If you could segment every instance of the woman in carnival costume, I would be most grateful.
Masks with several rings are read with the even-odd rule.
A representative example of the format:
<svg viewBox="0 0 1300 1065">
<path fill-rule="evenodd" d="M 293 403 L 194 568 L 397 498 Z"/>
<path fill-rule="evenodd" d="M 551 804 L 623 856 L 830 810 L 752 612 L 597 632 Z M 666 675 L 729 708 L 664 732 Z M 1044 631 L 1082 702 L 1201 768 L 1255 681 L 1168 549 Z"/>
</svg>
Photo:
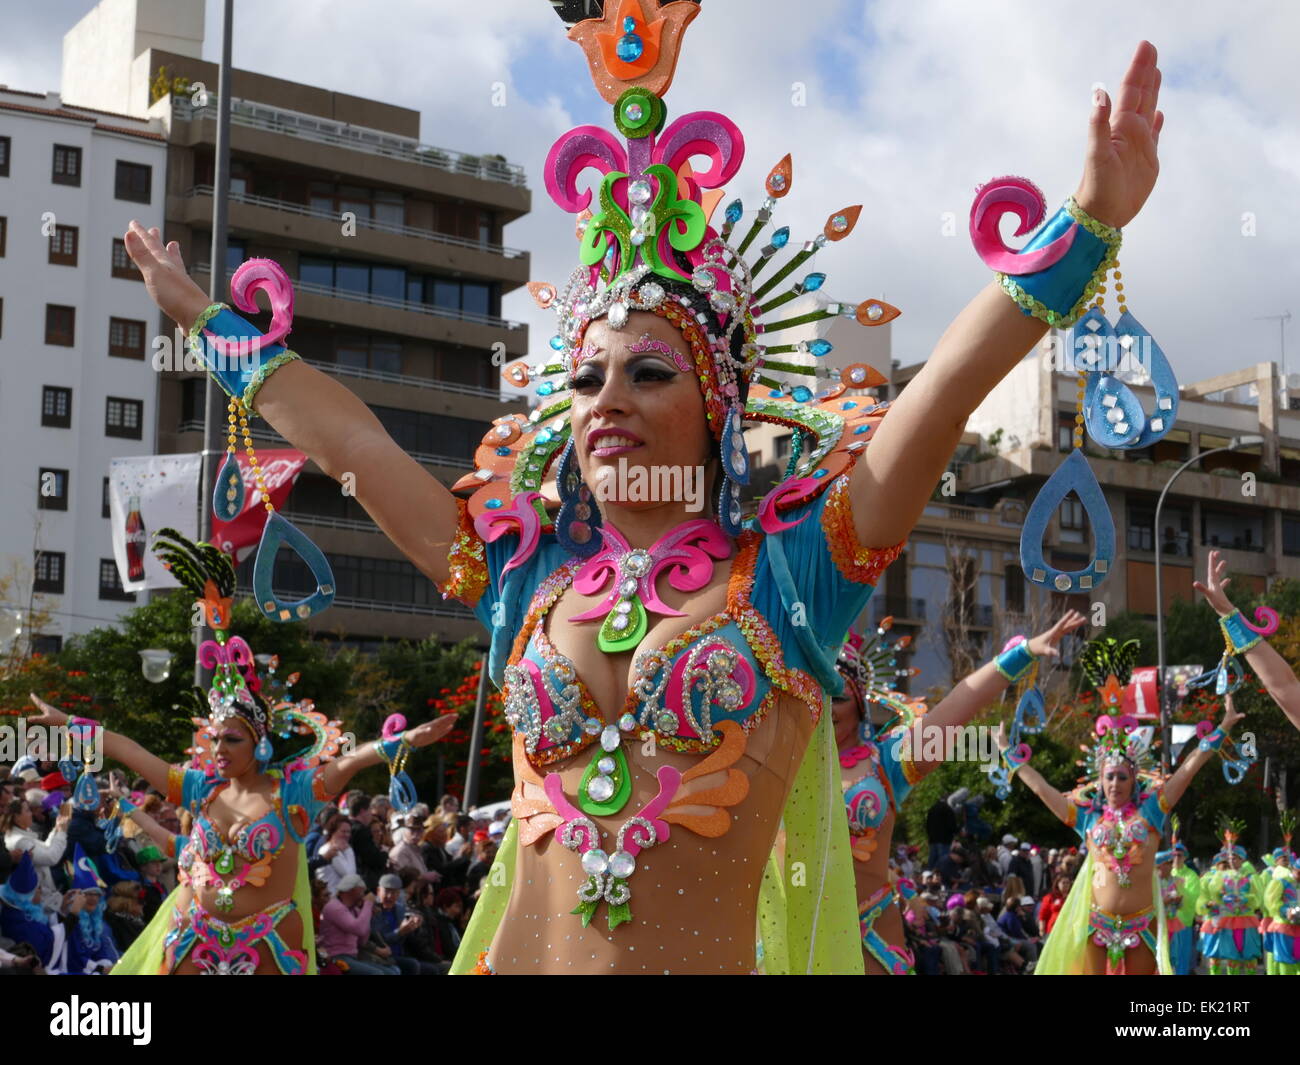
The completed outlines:
<svg viewBox="0 0 1300 1065">
<path fill-rule="evenodd" d="M 195 688 L 195 739 L 190 766 L 171 766 L 133 741 L 89 719 L 71 718 L 32 695 L 42 714 L 32 720 L 45 725 L 67 725 L 94 737 L 106 757 L 119 761 L 195 819 L 190 837 L 171 836 L 144 814 L 139 821 L 178 860 L 183 880 L 114 969 L 113 974 L 314 974 L 314 939 L 303 841 L 320 806 L 342 792 L 356 771 L 386 762 L 398 782 L 410 784 L 399 769 L 412 750 L 434 742 L 454 725 L 450 714 L 340 756 L 340 724 L 313 710 L 311 702 L 269 697 L 255 669 L 252 651 L 241 637 L 228 634 L 236 575 L 230 558 L 209 544 L 194 544 L 168 528 L 156 534 L 163 563 L 196 599 L 217 638 L 199 647 L 202 660 L 215 671 L 206 699 Z M 287 757 L 276 758 L 273 736 L 286 741 L 297 735 L 310 741 Z M 119 817 L 138 813 L 124 795 L 116 800 Z"/>
<path fill-rule="evenodd" d="M 1224 820 L 1223 847 L 1215 856 L 1213 870 L 1202 878 L 1198 912 L 1203 916 L 1199 940 L 1200 952 L 1207 959 L 1209 975 L 1255 975 L 1263 952 L 1263 939 L 1260 929 L 1261 893 L 1259 883 L 1248 869 L 1247 852 L 1237 841 L 1244 827 L 1244 823 Z"/>
<path fill-rule="evenodd" d="M 1241 669 L 1236 656 L 1243 656 L 1273 699 L 1295 727 L 1300 730 L 1300 682 L 1292 666 L 1263 638 L 1277 631 L 1280 618 L 1270 607 L 1259 607 L 1254 610 L 1255 622 L 1249 622 L 1227 597 L 1225 590 L 1232 580 L 1226 576 L 1227 562 L 1218 550 L 1211 550 L 1208 557 L 1206 580 L 1193 585 L 1217 613 L 1225 647 L 1223 657 L 1216 673 L 1224 679 L 1217 686 L 1221 693 L 1225 684 L 1233 686 L 1241 680 Z"/>
<path fill-rule="evenodd" d="M 889 618 L 882 622 L 872 640 L 851 632 L 841 651 L 838 668 L 845 682 L 845 694 L 832 700 L 832 716 L 851 840 L 864 966 L 867 974 L 907 974 L 914 971 L 914 960 L 903 944 L 903 922 L 888 861 L 892 833 L 900 807 L 913 786 L 950 755 L 945 745 L 929 752 L 924 738 L 915 750 L 918 721 L 924 737 L 947 741 L 948 729 L 960 729 L 1009 686 L 1029 680 L 1041 657 L 1058 658 L 1061 637 L 1085 623 L 1084 615 L 1071 611 L 1046 632 L 1027 640 L 1014 640 L 1002 654 L 963 680 L 927 714 L 924 701 L 909 699 L 894 687 L 895 678 L 910 672 L 896 667 L 896 655 L 907 646 L 910 636 L 888 642 Z M 891 719 L 879 724 L 872 721 L 872 711 L 881 707 Z"/>
<path fill-rule="evenodd" d="M 1178 817 L 1174 815 L 1170 817 L 1171 833 L 1171 847 L 1155 856 L 1166 911 L 1170 958 L 1175 975 L 1193 975 L 1196 963 L 1196 906 L 1200 890 L 1200 878 L 1186 861 L 1186 847 L 1179 838 Z"/>
<path fill-rule="evenodd" d="M 1294 811 L 1285 811 L 1281 818 L 1283 844 L 1264 859 L 1268 867 L 1263 875 L 1261 902 L 1264 914 L 1261 927 L 1266 955 L 1266 974 L 1271 975 L 1299 975 L 1300 970 L 1300 877 L 1297 873 L 1297 856 L 1290 846 L 1296 820 Z"/>
<path fill-rule="evenodd" d="M 228 308 L 209 304 L 185 273 L 178 246 L 134 223 L 125 239 L 154 299 L 193 336 L 197 350 L 231 397 L 231 417 L 260 415 L 334 478 L 354 474 L 357 498 L 401 550 L 448 594 L 471 606 L 492 634 L 489 667 L 515 731 L 513 820 L 452 970 L 458 973 L 753 972 L 759 926 L 766 972 L 862 972 L 853 878 L 827 702 L 842 686 L 834 665 L 844 638 L 927 503 L 974 408 L 1052 325 L 1078 318 L 1115 262 L 1120 233 L 1154 187 L 1160 116 L 1154 48 L 1140 45 L 1113 115 L 1104 93 L 1095 99 L 1085 174 L 1078 191 L 1020 255 L 985 238 L 1002 213 L 1017 212 L 1025 232 L 1045 216 L 1041 194 L 1023 179 L 1000 179 L 981 190 L 977 245 L 999 276 L 960 314 L 892 410 L 857 393 L 883 380 L 863 363 L 830 372 L 815 365 L 831 344 L 784 333 L 839 315 L 877 326 L 899 313 L 884 302 L 825 303 L 822 272 L 791 276 L 824 246 L 850 235 L 861 208 L 840 209 L 778 269 L 789 227 L 760 236 L 795 177 L 788 156 L 768 173 L 761 208 L 748 224 L 739 199 L 713 217 L 745 154 L 741 130 L 718 112 L 693 112 L 668 123 L 665 102 L 686 28 L 701 8 L 688 0 L 611 0 L 604 5 L 563 1 L 551 5 L 568 21 L 621 136 L 587 125 L 561 136 L 545 162 L 547 192 L 579 221 L 581 264 L 565 285 L 530 284 L 535 300 L 559 314 L 545 357 L 505 367 L 511 384 L 538 382 L 539 408 L 495 420 L 476 455 L 477 470 L 448 491 L 397 446 L 361 400 L 283 347 L 293 296 L 282 270 L 257 259 L 235 273 L 236 302 L 250 310 L 252 279 L 274 290 L 275 326 L 265 337 Z M 742 524 L 741 488 L 750 481 L 744 421 L 778 423 L 794 432 L 788 477 L 762 501 L 756 523 Z M 620 481 L 624 472 L 704 471 L 709 509 L 692 511 L 680 497 L 646 502 Z M 310 545 L 281 517 L 274 533 L 303 553 Z M 238 346 L 254 354 L 235 368 L 221 354 Z M 576 184 L 586 170 L 598 172 L 598 196 Z M 257 601 L 278 610 L 267 572 Z M 784 824 L 783 868 L 768 858 Z"/>
<path fill-rule="evenodd" d="M 1118 714 L 1139 643 L 1103 638 L 1087 644 L 1079 661 L 1110 712 L 1099 717 L 1095 727 L 1097 738 L 1084 765 L 1090 770 L 1083 784 L 1069 795 L 1058 790 L 1028 764 L 1028 747 L 1013 751 L 1000 734 L 998 739 L 1011 768 L 1060 820 L 1076 831 L 1088 853 L 1054 927 L 1043 946 L 1036 973 L 1047 975 L 1078 974 L 1172 974 L 1164 905 L 1154 859 L 1167 817 L 1199 770 L 1210 761 L 1239 717 L 1228 703 L 1218 728 L 1204 736 L 1197 748 L 1168 780 L 1161 783 L 1151 764 L 1150 738 L 1133 717 Z"/>
</svg>

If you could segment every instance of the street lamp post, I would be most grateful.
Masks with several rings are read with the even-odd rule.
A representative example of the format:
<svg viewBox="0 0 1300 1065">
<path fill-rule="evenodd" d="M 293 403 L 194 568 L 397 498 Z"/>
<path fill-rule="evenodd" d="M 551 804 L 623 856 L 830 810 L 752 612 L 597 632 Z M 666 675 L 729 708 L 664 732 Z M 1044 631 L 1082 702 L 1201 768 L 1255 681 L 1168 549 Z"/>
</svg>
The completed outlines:
<svg viewBox="0 0 1300 1065">
<path fill-rule="evenodd" d="M 1162 586 L 1160 516 L 1166 496 L 1178 476 L 1194 463 L 1210 455 L 1262 443 L 1262 435 L 1244 435 L 1233 438 L 1228 445 L 1201 452 L 1184 462 L 1169 478 L 1158 499 L 1153 521 L 1153 531 L 1155 558 L 1155 588 L 1157 644 L 1157 686 L 1162 746 L 1161 759 L 1162 772 L 1167 775 L 1170 768 L 1170 735 L 1165 684 L 1164 613 Z"/>
</svg>

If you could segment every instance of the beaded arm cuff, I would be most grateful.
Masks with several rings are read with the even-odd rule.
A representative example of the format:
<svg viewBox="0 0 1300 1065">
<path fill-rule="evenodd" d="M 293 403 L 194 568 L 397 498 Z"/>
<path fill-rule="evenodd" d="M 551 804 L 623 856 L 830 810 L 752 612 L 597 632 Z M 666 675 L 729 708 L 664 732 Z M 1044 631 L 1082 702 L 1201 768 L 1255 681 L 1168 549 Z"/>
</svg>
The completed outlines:
<svg viewBox="0 0 1300 1065">
<path fill-rule="evenodd" d="M 1198 746 L 1201 751 L 1215 751 L 1220 749 L 1225 741 L 1226 736 L 1221 729 L 1216 729 L 1201 739 Z"/>
<path fill-rule="evenodd" d="M 1221 617 L 1219 623 L 1225 642 L 1230 654 L 1241 654 L 1256 646 L 1263 637 L 1249 628 L 1239 610 L 1234 610 L 1232 614 L 1225 617 Z"/>
<path fill-rule="evenodd" d="M 472 520 L 469 516 L 466 501 L 457 498 L 458 518 L 458 528 L 448 553 L 449 575 L 447 582 L 436 585 L 444 598 L 454 598 L 472 609 L 482 596 L 487 586 L 488 574 L 485 556 L 485 544 L 474 528 Z"/>
<path fill-rule="evenodd" d="M 1016 276 L 1000 273 L 994 274 L 1000 286 L 1021 308 L 1023 312 L 1058 328 L 1069 327 L 1081 316 L 1094 298 L 1098 287 L 1115 264 L 1121 242 L 1121 230 L 1104 224 L 1088 215 L 1071 196 L 1059 212 L 1043 226 L 1022 249 L 1022 253 L 1035 250 L 1060 237 L 1077 222 L 1079 226 L 1072 244 L 1060 261 L 1045 270 Z"/>
<path fill-rule="evenodd" d="M 849 581 L 875 586 L 886 567 L 897 558 L 906 544 L 905 540 L 889 548 L 863 547 L 858 543 L 849 494 L 849 477 L 841 475 L 829 490 L 821 519 L 823 531 L 833 560 L 840 573 Z"/>
<path fill-rule="evenodd" d="M 1027 640 L 1022 640 L 1001 653 L 995 660 L 996 669 L 1009 683 L 1014 684 L 1025 678 L 1035 667 L 1037 663 L 1036 657 L 1029 649 Z"/>
<path fill-rule="evenodd" d="M 240 341 L 248 341 L 261 335 L 253 325 L 226 305 L 211 304 L 198 317 L 188 333 L 188 345 L 200 358 L 212 377 L 229 396 L 243 400 L 246 407 L 251 411 L 253 398 L 268 376 L 285 363 L 299 357 L 280 344 L 268 344 L 255 351 L 239 351 Z M 205 334 L 205 330 L 225 339 L 229 346 L 226 352 L 219 352 Z"/>
</svg>

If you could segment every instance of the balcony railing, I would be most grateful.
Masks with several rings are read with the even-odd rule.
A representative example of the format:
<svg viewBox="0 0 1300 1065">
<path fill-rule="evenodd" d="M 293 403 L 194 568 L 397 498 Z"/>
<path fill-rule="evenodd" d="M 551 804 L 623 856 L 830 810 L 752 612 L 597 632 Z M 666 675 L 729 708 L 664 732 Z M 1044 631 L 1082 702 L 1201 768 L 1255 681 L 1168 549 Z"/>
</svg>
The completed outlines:
<svg viewBox="0 0 1300 1065">
<path fill-rule="evenodd" d="M 474 469 L 475 465 L 472 458 L 468 458 L 416 451 L 406 451 L 408 455 L 421 463 L 455 469 Z M 249 435 L 254 439 L 277 447 L 285 448 L 293 447 L 272 429 L 258 425 L 250 427 Z M 190 419 L 179 422 L 177 429 L 177 433 L 194 432 L 202 432 L 204 427 L 203 421 L 198 419 Z"/>
<path fill-rule="evenodd" d="M 308 364 L 328 373 L 364 379 L 381 381 L 408 386 L 482 397 L 497 400 L 501 400 L 501 394 L 499 389 L 470 385 L 433 378 L 422 378 L 366 368 L 358 368 L 343 364 L 304 359 Z"/>
<path fill-rule="evenodd" d="M 319 515 L 298 511 L 284 510 L 282 515 L 295 524 L 309 524 L 323 527 L 354 531 L 374 533 L 380 531 L 371 518 L 359 519 L 343 518 Z"/>
<path fill-rule="evenodd" d="M 310 293 L 420 314 L 461 321 L 513 331 L 526 329 L 524 324 L 490 315 L 452 309 L 421 302 L 387 297 L 298 280 L 293 280 L 295 293 Z M 196 273 L 208 274 L 211 266 L 205 261 L 194 264 L 192 271 Z M 227 278 L 233 274 L 233 270 L 227 270 Z"/>
<path fill-rule="evenodd" d="M 387 600 L 362 599 L 336 596 L 333 601 L 333 605 L 339 607 L 389 613 L 398 613 L 440 617 L 459 620 L 472 620 L 476 617 L 470 610 L 452 600 L 448 600 L 445 604 L 422 604 L 404 603 Z M 281 600 L 294 601 L 306 594 L 301 590 L 274 589 L 274 595 Z"/>
<path fill-rule="evenodd" d="M 359 227 L 436 242 L 513 259 L 526 256 L 528 252 L 487 242 L 476 241 L 434 231 L 406 225 L 358 217 L 355 222 Z M 231 190 L 228 195 L 231 201 L 302 216 L 338 223 L 341 219 L 336 214 L 301 204 Z M 185 199 L 200 196 L 213 196 L 213 185 L 201 184 L 192 187 L 183 194 Z"/>
<path fill-rule="evenodd" d="M 519 187 L 526 186 L 524 167 L 504 161 L 435 147 L 393 134 L 282 109 L 261 103 L 231 98 L 231 124 L 300 138 L 315 142 L 431 167 L 451 173 L 460 174 Z M 204 107 L 195 106 L 188 97 L 172 95 L 172 116 L 174 121 L 217 120 L 216 94 L 209 94 Z"/>
</svg>

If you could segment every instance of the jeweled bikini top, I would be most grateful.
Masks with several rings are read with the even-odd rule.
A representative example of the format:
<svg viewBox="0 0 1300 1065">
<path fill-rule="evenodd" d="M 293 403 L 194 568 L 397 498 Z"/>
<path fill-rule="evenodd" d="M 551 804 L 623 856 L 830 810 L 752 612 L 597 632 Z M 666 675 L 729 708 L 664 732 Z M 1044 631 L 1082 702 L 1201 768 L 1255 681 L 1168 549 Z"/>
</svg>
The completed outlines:
<svg viewBox="0 0 1300 1065">
<path fill-rule="evenodd" d="M 609 752 L 619 745 L 620 733 L 654 731 L 657 742 L 675 751 L 706 754 L 719 744 L 718 724 L 730 720 L 749 731 L 770 706 L 773 686 L 746 634 L 753 609 L 740 588 L 750 550 L 735 556 L 727 608 L 684 632 L 659 649 L 641 651 L 634 659 L 632 682 L 618 721 L 607 724 L 571 660 L 556 650 L 545 633 L 545 617 L 577 573 L 577 563 L 568 563 L 539 586 L 525 625 L 526 644 L 505 672 L 505 712 L 508 722 L 523 736 L 528 759 L 536 768 L 573 756 L 598 741 Z"/>
</svg>

